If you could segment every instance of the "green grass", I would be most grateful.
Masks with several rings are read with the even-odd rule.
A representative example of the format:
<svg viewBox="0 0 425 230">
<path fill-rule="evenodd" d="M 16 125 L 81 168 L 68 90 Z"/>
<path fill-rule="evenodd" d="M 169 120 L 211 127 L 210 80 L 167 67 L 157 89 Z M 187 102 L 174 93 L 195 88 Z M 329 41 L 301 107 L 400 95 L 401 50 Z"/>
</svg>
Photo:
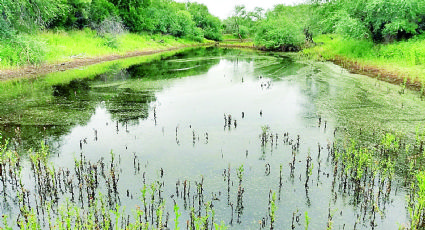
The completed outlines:
<svg viewBox="0 0 425 230">
<path fill-rule="evenodd" d="M 38 34 L 32 35 L 19 36 L 19 42 L 0 40 L 0 69 L 9 69 L 18 68 L 24 65 L 30 64 L 55 63 L 84 58 L 91 58 L 109 55 L 124 55 L 129 52 L 136 51 L 151 51 L 162 50 L 173 47 L 181 47 L 199 44 L 199 42 L 183 38 L 178 38 L 168 35 L 154 34 L 156 35 L 127 33 L 111 37 L 101 37 L 97 35 L 95 31 L 88 29 L 83 30 L 67 31 L 45 31 Z M 208 43 L 211 41 L 205 40 L 201 43 Z"/>
<path fill-rule="evenodd" d="M 77 31 L 61 32 L 57 33 L 53 32 L 46 32 L 39 35 L 47 42 L 47 45 L 50 49 L 47 55 L 47 62 L 51 62 L 59 60 L 69 60 L 74 58 L 95 57 L 106 55 L 115 54 L 123 55 L 132 51 L 144 51 L 159 50 L 172 47 L 178 47 L 197 44 L 197 42 L 186 39 L 180 39 L 167 35 L 160 35 L 136 34 L 128 33 L 116 36 L 116 46 L 109 46 L 109 38 L 104 38 L 97 36 L 95 31 L 86 29 L 82 31 Z"/>
<path fill-rule="evenodd" d="M 1 91 L 0 99 L 4 101 L 9 100 L 27 97 L 32 97 L 36 94 L 43 94 L 44 90 L 47 89 L 51 90 L 51 86 L 59 84 L 65 84 L 75 79 L 93 78 L 98 75 L 109 71 L 112 69 L 123 69 L 135 64 L 148 62 L 175 55 L 177 52 L 181 52 L 182 50 L 177 51 L 171 51 L 144 56 L 140 56 L 101 63 L 80 68 L 68 70 L 69 71 L 51 73 L 46 75 L 41 79 L 35 81 L 31 79 L 14 79 L 0 82 L 0 93 Z"/>
<path fill-rule="evenodd" d="M 227 40 L 240 39 L 232 34 L 223 34 L 223 40 Z"/>
<path fill-rule="evenodd" d="M 334 60 L 340 58 L 357 63 L 362 66 L 373 66 L 377 68 L 403 75 L 413 80 L 417 80 L 423 82 L 425 81 L 425 36 L 419 36 L 406 41 L 402 41 L 389 44 L 375 44 L 371 41 L 363 40 L 345 39 L 337 35 L 321 35 L 314 38 L 314 40 L 318 45 L 310 48 L 304 49 L 303 52 L 305 55 L 319 59 L 330 60 Z"/>
<path fill-rule="evenodd" d="M 15 68 L 18 66 L 26 64 L 36 64 L 40 62 L 45 59 L 46 49 L 46 44 L 40 39 L 34 37 L 30 35 L 21 34 L 17 34 L 10 37 L 0 37 L 0 69 L 5 68 Z"/>
</svg>

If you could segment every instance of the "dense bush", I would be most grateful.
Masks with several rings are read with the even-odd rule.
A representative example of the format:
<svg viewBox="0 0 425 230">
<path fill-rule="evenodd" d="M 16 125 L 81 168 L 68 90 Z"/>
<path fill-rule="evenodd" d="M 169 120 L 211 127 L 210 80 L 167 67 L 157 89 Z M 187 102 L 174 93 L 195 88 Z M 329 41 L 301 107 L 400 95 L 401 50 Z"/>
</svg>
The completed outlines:
<svg viewBox="0 0 425 230">
<path fill-rule="evenodd" d="M 211 15 L 205 5 L 194 3 L 178 3 L 171 0 L 3 0 L 0 6 L 0 12 L 3 16 L 1 20 L 9 26 L 2 26 L 0 33 L 8 28 L 21 33 L 27 33 L 46 28 L 51 29 L 81 29 L 87 27 L 95 28 L 107 19 L 115 18 L 122 22 L 127 29 L 132 32 L 144 32 L 170 34 L 179 37 L 188 37 L 195 38 L 199 40 L 199 36 L 204 36 L 209 39 L 217 40 L 221 40 L 221 22 L 218 18 Z M 201 28 L 202 34 L 197 28 Z"/>
<path fill-rule="evenodd" d="M 202 29 L 203 31 L 204 37 L 208 39 L 218 41 L 222 40 L 222 32 L 221 27 L 222 27 L 220 19 L 210 14 L 207 7 L 205 5 L 196 3 L 188 3 L 187 6 L 188 10 L 192 16 L 192 19 L 197 27 Z"/>
<path fill-rule="evenodd" d="M 15 66 L 29 64 L 38 64 L 43 61 L 46 51 L 46 47 L 44 42 L 37 40 L 30 36 L 23 34 L 14 34 L 6 38 L 2 37 L 0 40 L 0 61 L 6 65 L 11 66 Z"/>
<path fill-rule="evenodd" d="M 22 31 L 28 33 L 36 31 L 41 28 L 45 28 L 57 17 L 64 14 L 68 6 L 63 1 L 55 0 L 2 0 L 0 6 L 0 12 L 4 21 L 12 28 L 17 31 Z M 5 28 L 0 28 L 1 31 Z"/>
<path fill-rule="evenodd" d="M 176 37 L 185 38 L 201 42 L 204 38 L 218 40 L 222 40 L 221 22 L 218 18 L 211 15 L 205 5 L 194 3 L 178 3 L 171 0 L 2 0 L 0 4 L 0 58 L 3 63 L 7 62 L 7 66 L 38 63 L 43 60 L 44 53 L 43 42 L 34 40 L 34 36 L 27 36 L 28 34 L 37 32 L 46 29 L 57 31 L 92 28 L 97 31 L 97 35 L 106 41 L 105 45 L 111 48 L 119 48 L 116 36 L 126 31 L 141 33 L 172 35 Z"/>
<path fill-rule="evenodd" d="M 104 21 L 106 19 L 115 17 L 115 18 L 119 16 L 118 10 L 112 3 L 107 1 L 108 0 L 92 0 L 90 7 L 89 20 L 91 24 L 97 25 Z"/>
<path fill-rule="evenodd" d="M 255 39 L 256 44 L 269 50 L 296 51 L 305 43 L 306 37 L 304 34 L 306 27 L 306 22 L 304 13 L 306 12 L 306 5 L 290 6 L 277 5 L 272 11 L 267 12 L 266 18 L 259 23 Z"/>
<path fill-rule="evenodd" d="M 311 0 L 315 15 L 314 25 L 317 33 L 331 33 L 336 32 L 345 36 L 360 39 L 371 39 L 375 42 L 390 42 L 395 40 L 406 39 L 423 32 L 425 26 L 423 21 L 425 13 L 425 4 L 420 0 L 406 0 L 402 1 L 398 0 L 360 0 L 331 0 L 327 1 L 315 0 Z"/>
<path fill-rule="evenodd" d="M 224 20 L 223 23 L 224 33 L 231 34 L 236 38 L 244 39 L 254 35 L 256 32 L 260 23 L 265 17 L 264 13 L 264 9 L 257 7 L 252 11 L 247 11 L 244 5 L 235 6 L 232 16 Z"/>
</svg>

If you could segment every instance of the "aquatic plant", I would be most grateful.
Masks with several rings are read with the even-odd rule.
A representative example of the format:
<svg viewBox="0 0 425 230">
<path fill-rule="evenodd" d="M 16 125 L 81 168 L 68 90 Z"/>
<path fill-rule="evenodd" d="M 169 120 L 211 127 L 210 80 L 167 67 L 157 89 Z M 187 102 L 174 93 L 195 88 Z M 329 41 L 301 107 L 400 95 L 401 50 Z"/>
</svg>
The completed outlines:
<svg viewBox="0 0 425 230">
<path fill-rule="evenodd" d="M 178 205 L 176 203 L 174 206 L 175 219 L 174 221 L 175 225 L 174 229 L 176 229 L 176 230 L 180 229 L 178 225 L 179 225 L 179 217 L 181 216 L 181 212 L 179 212 L 179 208 L 180 209 Z"/>
<path fill-rule="evenodd" d="M 310 221 L 311 218 L 308 216 L 308 211 L 305 211 L 305 230 L 308 230 Z"/>
<path fill-rule="evenodd" d="M 239 180 L 239 183 L 241 183 L 243 179 L 243 174 L 244 170 L 243 163 L 237 170 L 237 176 Z"/>
<path fill-rule="evenodd" d="M 270 229 L 274 229 L 274 224 L 276 220 L 276 208 L 277 210 L 276 203 L 276 192 L 274 192 L 270 191 L 271 195 L 271 199 L 269 201 L 269 208 L 270 212 L 269 214 L 271 222 L 270 223 Z"/>
<path fill-rule="evenodd" d="M 270 131 L 270 127 L 268 125 L 265 125 L 261 126 L 261 128 L 262 131 L 260 135 L 261 141 L 261 145 L 264 146 L 265 146 L 266 143 L 267 145 L 269 133 Z"/>
<path fill-rule="evenodd" d="M 413 199 L 415 203 L 409 206 L 409 211 L 411 219 L 411 229 L 423 229 L 425 226 L 425 171 L 421 171 L 416 174 L 417 185 L 416 183 L 417 188 L 416 189 L 414 184 L 412 184 L 412 190 L 417 192 L 413 195 L 411 195 L 411 200 Z"/>
</svg>

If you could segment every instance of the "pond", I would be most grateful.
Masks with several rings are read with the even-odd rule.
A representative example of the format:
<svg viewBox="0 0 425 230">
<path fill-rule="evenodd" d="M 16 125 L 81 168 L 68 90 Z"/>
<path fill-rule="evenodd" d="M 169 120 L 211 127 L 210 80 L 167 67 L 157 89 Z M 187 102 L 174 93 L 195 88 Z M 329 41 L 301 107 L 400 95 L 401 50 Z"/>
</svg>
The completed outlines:
<svg viewBox="0 0 425 230">
<path fill-rule="evenodd" d="M 2 153 L 1 183 L 0 190 L 4 196 L 0 208 L 12 229 L 34 221 L 42 228 L 65 226 L 86 226 L 130 228 L 211 229 L 306 229 L 393 229 L 410 224 L 408 197 L 412 195 L 410 170 L 408 155 L 422 151 L 422 145 L 425 105 L 418 93 L 363 76 L 352 74 L 334 64 L 307 60 L 296 54 L 268 53 L 246 50 L 209 47 L 184 50 L 177 53 L 158 55 L 152 61 L 125 60 L 47 76 L 4 84 L 1 97 L 0 128 L 4 144 L 7 140 L 10 154 Z M 79 75 L 75 79 L 58 82 L 49 79 L 58 79 L 65 75 Z"/>
</svg>

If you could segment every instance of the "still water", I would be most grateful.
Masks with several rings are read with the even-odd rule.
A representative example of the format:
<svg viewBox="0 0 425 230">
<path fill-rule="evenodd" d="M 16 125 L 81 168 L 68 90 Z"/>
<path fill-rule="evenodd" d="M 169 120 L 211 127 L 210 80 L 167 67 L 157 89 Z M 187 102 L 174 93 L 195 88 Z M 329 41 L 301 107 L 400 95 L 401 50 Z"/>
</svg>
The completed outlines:
<svg viewBox="0 0 425 230">
<path fill-rule="evenodd" d="M 174 204 L 178 206 L 182 214 L 178 222 L 181 229 L 191 228 L 191 208 L 199 217 L 209 214 L 208 225 L 222 222 L 231 229 L 269 229 L 272 224 L 275 229 L 305 229 L 307 215 L 309 229 L 326 229 L 329 225 L 334 229 L 394 229 L 409 223 L 409 215 L 406 207 L 408 186 L 402 183 L 401 169 L 397 170 L 390 183 L 384 178 L 387 198 L 380 199 L 380 179 L 359 197 L 338 175 L 332 151 L 335 142 L 353 138 L 369 147 L 387 131 L 410 137 L 414 135 L 416 129 L 423 126 L 424 104 L 414 92 L 399 92 L 402 88 L 348 72 L 332 64 L 305 60 L 295 54 L 280 54 L 231 49 L 201 48 L 186 51 L 151 62 L 136 64 L 123 68 L 112 65 L 103 73 L 86 78 L 48 86 L 38 91 L 3 102 L 0 127 L 4 139 L 10 139 L 9 147 L 22 155 L 22 179 L 29 196 L 28 202 L 33 208 L 43 202 L 26 150 L 38 149 L 42 141 L 49 146 L 49 161 L 58 173 L 70 170 L 70 175 L 62 176 L 63 185 L 55 202 L 60 206 L 71 200 L 83 209 L 89 207 L 88 182 L 80 183 L 75 169 L 78 161 L 82 164 L 108 168 L 115 172 L 116 192 L 111 187 L 111 175 L 102 175 L 99 168 L 99 182 L 94 189 L 95 197 L 104 196 L 109 202 L 109 208 L 124 207 L 121 222 L 134 222 L 136 208 L 144 209 L 142 190 L 146 184 L 148 209 L 163 210 L 163 222 L 172 230 L 175 225 Z M 14 188 L 3 184 L 0 190 L 5 194 L 0 211 L 12 217 L 10 222 L 16 221 L 20 212 Z M 156 213 L 146 217 L 151 225 L 156 226 Z M 47 225 L 40 213 L 40 223 L 44 229 Z M 64 184 L 73 184 L 72 193 Z M 34 84 L 41 79 L 21 84 Z M 151 193 L 156 197 L 151 203 Z M 376 201 L 368 203 L 370 197 Z"/>
</svg>

